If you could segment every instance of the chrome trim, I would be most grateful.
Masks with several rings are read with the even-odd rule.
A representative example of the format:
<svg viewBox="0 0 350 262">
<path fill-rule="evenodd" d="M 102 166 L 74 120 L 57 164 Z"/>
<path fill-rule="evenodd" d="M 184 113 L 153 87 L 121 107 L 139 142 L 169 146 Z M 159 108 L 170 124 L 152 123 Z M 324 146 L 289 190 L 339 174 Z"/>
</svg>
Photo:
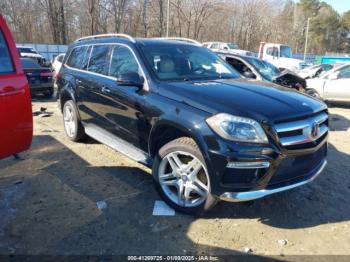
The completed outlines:
<svg viewBox="0 0 350 262">
<path fill-rule="evenodd" d="M 152 39 L 167 40 L 182 41 L 191 43 L 199 46 L 204 46 L 201 43 L 195 40 L 187 38 L 179 37 L 157 37 L 159 38 L 154 38 Z"/>
<path fill-rule="evenodd" d="M 227 192 L 223 193 L 220 197 L 220 199 L 224 201 L 235 202 L 239 202 L 252 200 L 264 197 L 272 194 L 281 192 L 295 188 L 306 184 L 314 180 L 318 177 L 325 167 L 327 163 L 327 159 L 325 159 L 320 167 L 311 178 L 308 179 L 294 184 L 273 189 L 264 189 L 255 191 L 241 192 Z"/>
<path fill-rule="evenodd" d="M 73 48 L 72 49 L 70 53 L 68 58 L 65 61 L 64 66 L 71 70 L 75 70 L 76 71 L 103 77 L 109 79 L 117 81 L 117 77 L 109 76 L 93 72 L 86 70 L 70 67 L 67 63 L 72 52 L 75 48 L 84 47 L 82 46 L 92 47 L 90 51 L 88 65 L 89 65 L 94 45 L 95 46 L 102 45 L 106 45 L 111 46 L 114 48 L 117 46 L 122 46 L 127 48 L 130 50 L 138 64 L 142 74 L 145 80 L 143 90 L 146 91 L 150 91 L 148 79 L 144 69 L 143 68 L 136 54 L 133 49 L 129 46 L 125 44 L 121 43 L 97 43 L 95 44 L 85 44 L 79 45 Z"/>
<path fill-rule="evenodd" d="M 278 133 L 292 131 L 302 129 L 311 125 L 309 124 L 316 123 L 321 124 L 325 122 L 328 118 L 328 116 L 326 113 L 322 112 L 321 114 L 305 119 L 297 121 L 290 122 L 273 125 Z"/>
<path fill-rule="evenodd" d="M 263 162 L 229 162 L 226 166 L 226 168 L 241 169 L 261 169 L 268 168 L 270 165 L 270 163 L 265 161 Z"/>
<path fill-rule="evenodd" d="M 94 39 L 101 38 L 116 37 L 125 38 L 129 40 L 133 43 L 136 43 L 136 40 L 132 37 L 130 35 L 124 34 L 116 34 L 110 33 L 112 34 L 104 34 L 94 35 L 82 37 L 74 41 L 75 42 L 79 42 L 83 40 Z"/>
<path fill-rule="evenodd" d="M 325 123 L 328 118 L 328 114 L 323 112 L 318 115 L 301 120 L 290 122 L 273 125 L 278 135 L 281 133 L 299 130 L 303 133 L 300 135 L 291 136 L 283 137 L 279 137 L 280 142 L 282 146 L 286 146 L 297 145 L 305 143 L 309 143 L 315 141 L 321 137 L 328 132 L 328 127 Z M 312 136 L 312 130 L 315 124 L 319 126 L 317 126 L 318 131 L 316 136 Z"/>
</svg>

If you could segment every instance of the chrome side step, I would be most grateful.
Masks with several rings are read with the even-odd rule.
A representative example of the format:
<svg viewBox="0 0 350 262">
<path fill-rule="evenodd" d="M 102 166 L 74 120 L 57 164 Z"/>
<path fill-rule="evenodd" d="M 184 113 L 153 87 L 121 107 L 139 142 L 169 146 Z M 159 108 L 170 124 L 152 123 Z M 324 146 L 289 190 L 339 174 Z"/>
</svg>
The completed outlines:
<svg viewBox="0 0 350 262">
<path fill-rule="evenodd" d="M 142 150 L 138 148 L 126 141 L 103 129 L 95 125 L 83 123 L 84 128 L 87 135 L 100 142 L 125 155 L 133 160 L 138 162 L 149 167 L 153 166 L 152 165 L 152 161 L 148 154 Z"/>
</svg>

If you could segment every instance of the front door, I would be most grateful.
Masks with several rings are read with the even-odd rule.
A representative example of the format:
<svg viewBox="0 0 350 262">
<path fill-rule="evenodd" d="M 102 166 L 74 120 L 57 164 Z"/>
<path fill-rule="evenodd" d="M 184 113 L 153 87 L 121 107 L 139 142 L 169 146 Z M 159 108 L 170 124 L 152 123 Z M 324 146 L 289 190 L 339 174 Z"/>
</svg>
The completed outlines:
<svg viewBox="0 0 350 262">
<path fill-rule="evenodd" d="M 141 75 L 143 74 L 134 55 L 128 47 L 120 45 L 113 46 L 111 61 L 109 72 L 109 77 L 104 83 L 102 90 L 104 97 L 109 99 L 104 103 L 108 104 L 108 110 L 105 114 L 105 118 L 114 125 L 113 130 L 114 134 L 139 148 L 140 148 L 147 152 L 147 141 L 151 126 L 145 116 L 145 112 L 144 112 L 146 97 L 148 93 L 144 93 L 139 87 L 133 86 L 122 86 L 118 85 L 117 80 L 120 75 L 127 73 L 135 72 Z"/>
</svg>

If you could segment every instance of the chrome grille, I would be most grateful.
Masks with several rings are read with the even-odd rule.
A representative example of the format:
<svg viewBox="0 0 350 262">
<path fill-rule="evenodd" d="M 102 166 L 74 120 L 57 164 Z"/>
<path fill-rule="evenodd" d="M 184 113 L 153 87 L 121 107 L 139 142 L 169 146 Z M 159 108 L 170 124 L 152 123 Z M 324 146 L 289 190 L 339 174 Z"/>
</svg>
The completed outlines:
<svg viewBox="0 0 350 262">
<path fill-rule="evenodd" d="M 281 145 L 285 147 L 305 144 L 314 142 L 324 136 L 328 131 L 328 113 L 322 112 L 316 115 L 305 119 L 289 122 L 276 124 L 274 127 L 278 135 Z"/>
</svg>

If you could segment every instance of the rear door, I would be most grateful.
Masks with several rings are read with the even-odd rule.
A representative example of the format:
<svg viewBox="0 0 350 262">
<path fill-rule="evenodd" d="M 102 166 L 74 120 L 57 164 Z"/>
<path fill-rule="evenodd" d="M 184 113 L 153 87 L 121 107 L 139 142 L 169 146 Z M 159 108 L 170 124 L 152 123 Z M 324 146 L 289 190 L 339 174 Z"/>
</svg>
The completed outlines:
<svg viewBox="0 0 350 262">
<path fill-rule="evenodd" d="M 31 100 L 28 83 L 26 77 L 23 72 L 19 59 L 17 50 L 11 34 L 4 20 L 0 14 L 0 159 L 20 152 L 29 148 L 31 143 L 33 126 L 32 121 L 32 117 Z"/>
<path fill-rule="evenodd" d="M 329 78 L 326 82 L 324 87 L 325 97 L 328 100 L 340 101 L 344 101 L 345 102 L 350 101 L 350 65 L 343 67 L 337 71 L 333 73 L 337 75 L 337 79 L 332 79 L 332 75 L 331 74 Z"/>
</svg>

